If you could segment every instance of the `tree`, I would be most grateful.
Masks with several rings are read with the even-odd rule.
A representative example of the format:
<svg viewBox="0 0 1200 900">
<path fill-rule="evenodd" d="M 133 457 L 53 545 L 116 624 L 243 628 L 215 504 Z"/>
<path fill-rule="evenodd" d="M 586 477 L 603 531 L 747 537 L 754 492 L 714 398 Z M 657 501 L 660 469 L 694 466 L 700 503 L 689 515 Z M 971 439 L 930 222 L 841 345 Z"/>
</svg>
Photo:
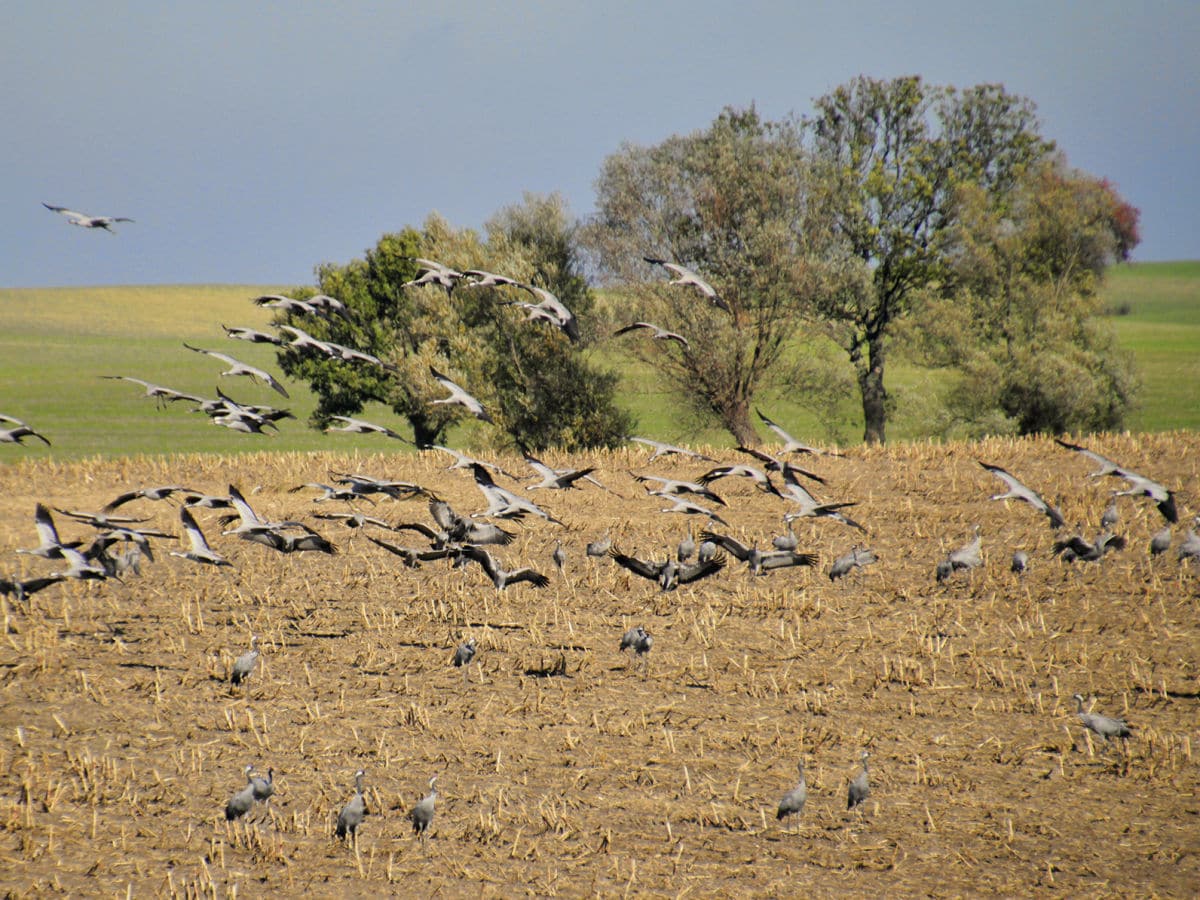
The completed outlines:
<svg viewBox="0 0 1200 900">
<path fill-rule="evenodd" d="M 920 342 L 930 360 L 959 369 L 962 378 L 947 400 L 950 418 L 973 432 L 1061 433 L 1119 429 L 1136 395 L 1137 381 L 1131 354 L 1118 349 L 1113 331 L 1099 319 L 1099 289 L 1106 267 L 1130 254 L 1137 241 L 1138 211 L 1123 201 L 1109 183 L 1069 169 L 1061 158 L 1051 158 L 1025 172 L 1001 208 L 989 202 L 979 187 L 962 186 L 956 202 L 956 223 L 948 236 L 948 268 L 942 281 L 917 310 L 915 320 L 924 324 Z"/>
<path fill-rule="evenodd" d="M 409 421 L 418 445 L 442 442 L 446 429 L 464 415 L 461 408 L 431 403 L 445 394 L 430 375 L 430 365 L 445 372 L 482 400 L 501 430 L 512 440 L 537 450 L 556 445 L 571 450 L 619 444 L 631 427 L 629 416 L 615 405 L 616 375 L 596 370 L 557 328 L 530 322 L 512 302 L 532 298 L 518 287 L 471 287 L 463 280 L 451 293 L 436 285 L 405 287 L 419 272 L 416 256 L 437 260 L 461 271 L 470 268 L 492 271 L 556 292 L 579 315 L 590 309 L 591 295 L 577 270 L 573 225 L 558 195 L 546 198 L 527 196 L 523 204 L 507 208 L 491 222 L 486 243 L 472 229 L 455 229 L 438 216 L 430 216 L 422 229 L 386 234 L 360 259 L 344 265 L 324 264 L 317 268 L 317 289 L 296 292 L 301 299 L 319 291 L 342 300 L 353 313 L 349 318 L 284 314 L 277 322 L 296 325 L 321 340 L 332 341 L 375 356 L 387 366 L 353 363 L 293 347 L 281 349 L 279 363 L 287 375 L 308 381 L 319 398 L 313 423 L 323 426 L 333 415 L 355 415 L 369 400 L 384 403 Z"/>
<path fill-rule="evenodd" d="M 1002 212 L 1014 184 L 1053 148 L 1038 132 L 1032 103 L 995 85 L 979 85 L 963 91 L 928 86 L 917 76 L 882 81 L 860 76 L 816 101 L 816 115 L 807 122 L 815 165 L 820 173 L 812 199 L 829 228 L 825 258 L 840 259 L 846 275 L 816 299 L 815 312 L 831 324 L 856 373 L 868 442 L 884 442 L 890 404 L 884 377 L 889 339 L 897 325 L 911 314 L 918 295 L 941 278 L 948 264 L 948 234 L 955 225 L 958 193 L 966 184 L 978 188 L 986 204 Z M 856 259 L 870 274 L 868 290 L 862 290 L 862 269 L 856 272 L 847 260 Z"/>
<path fill-rule="evenodd" d="M 684 335 L 691 346 L 659 342 L 634 352 L 650 360 L 691 409 L 715 417 L 744 445 L 760 442 L 750 419 L 751 400 L 763 385 L 782 376 L 787 344 L 801 326 L 806 297 L 816 276 L 806 248 L 806 167 L 800 132 L 793 122 L 765 123 L 754 110 L 725 109 L 707 130 L 684 136 L 674 136 L 653 147 L 626 145 L 605 160 L 597 184 L 597 213 L 587 229 L 587 239 L 603 276 L 620 282 L 630 302 L 629 319 L 642 318 Z M 710 283 L 729 310 L 724 311 L 691 287 L 666 285 L 666 272 L 643 261 L 644 256 L 687 265 Z"/>
<path fill-rule="evenodd" d="M 483 326 L 481 332 L 492 351 L 485 361 L 484 376 L 496 394 L 509 434 L 530 450 L 557 447 L 568 451 L 621 445 L 635 425 L 631 416 L 616 405 L 615 397 L 619 379 L 615 373 L 598 370 L 588 362 L 584 349 L 576 348 L 559 327 L 527 321 L 524 313 L 504 304 L 497 289 L 471 289 L 477 300 L 475 317 L 467 316 L 470 323 Z M 551 291 L 581 321 L 581 348 L 590 345 L 590 317 L 595 299 L 583 275 L 576 227 L 560 194 L 545 196 L 526 194 L 521 204 L 504 208 L 486 223 L 488 249 L 499 270 Z"/>
</svg>

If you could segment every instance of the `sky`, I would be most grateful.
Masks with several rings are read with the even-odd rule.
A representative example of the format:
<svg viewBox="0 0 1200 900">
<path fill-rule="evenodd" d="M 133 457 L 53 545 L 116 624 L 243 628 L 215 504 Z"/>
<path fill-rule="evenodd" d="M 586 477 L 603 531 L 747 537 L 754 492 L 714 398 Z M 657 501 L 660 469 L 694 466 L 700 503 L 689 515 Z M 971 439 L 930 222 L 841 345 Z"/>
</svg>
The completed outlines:
<svg viewBox="0 0 1200 900">
<path fill-rule="evenodd" d="M 767 119 L 811 113 L 814 100 L 858 75 L 886 78 L 915 74 L 936 85 L 998 84 L 1035 102 L 1042 128 L 1076 168 L 1109 179 L 1142 216 L 1137 261 L 1200 259 L 1200 3 L 1113 0 L 1015 2 L 741 2 L 727 0 L 544 2 L 224 2 L 191 3 L 17 0 L 6 4 L 0 42 L 0 181 L 7 215 L 0 217 L 0 287 L 171 283 L 312 284 L 315 265 L 358 258 L 384 233 L 420 224 L 435 211 L 455 226 L 476 228 L 527 193 L 563 193 L 576 217 L 590 214 L 602 161 L 626 142 L 645 145 L 706 128 L 725 106 L 755 106 Z M 44 201 L 94 215 L 131 216 L 114 234 L 74 227 L 41 206 Z"/>
</svg>

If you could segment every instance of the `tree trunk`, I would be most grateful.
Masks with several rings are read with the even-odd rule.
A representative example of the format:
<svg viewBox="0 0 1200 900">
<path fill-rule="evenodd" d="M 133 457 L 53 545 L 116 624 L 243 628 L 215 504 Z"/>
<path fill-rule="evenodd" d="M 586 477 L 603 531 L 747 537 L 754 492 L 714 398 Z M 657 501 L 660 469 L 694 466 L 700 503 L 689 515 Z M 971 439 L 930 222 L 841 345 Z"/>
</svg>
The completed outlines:
<svg viewBox="0 0 1200 900">
<path fill-rule="evenodd" d="M 756 447 L 762 442 L 754 428 L 749 415 L 749 401 L 739 400 L 733 402 L 723 410 L 721 416 L 722 422 L 728 431 L 733 435 L 739 446 Z"/>
<path fill-rule="evenodd" d="M 869 444 L 881 444 L 885 442 L 885 435 L 887 412 L 887 394 L 884 382 L 884 340 L 882 334 L 867 338 L 867 366 L 858 368 L 857 377 L 861 395 L 865 424 L 864 441 Z"/>
<path fill-rule="evenodd" d="M 416 416 L 411 414 L 407 416 L 414 433 L 414 440 L 419 448 L 440 442 L 442 430 L 431 425 L 430 420 L 423 416 Z"/>
</svg>

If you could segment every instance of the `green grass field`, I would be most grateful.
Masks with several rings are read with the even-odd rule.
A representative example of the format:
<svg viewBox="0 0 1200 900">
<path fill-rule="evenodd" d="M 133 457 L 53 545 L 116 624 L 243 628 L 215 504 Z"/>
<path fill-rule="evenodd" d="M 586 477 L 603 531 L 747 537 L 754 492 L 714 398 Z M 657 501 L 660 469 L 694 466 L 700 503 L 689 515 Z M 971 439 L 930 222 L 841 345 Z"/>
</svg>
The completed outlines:
<svg viewBox="0 0 1200 900">
<path fill-rule="evenodd" d="M 1120 268 L 1112 272 L 1106 287 L 1106 305 L 1112 309 L 1129 308 L 1129 313 L 1111 318 L 1122 345 L 1135 353 L 1142 378 L 1141 407 L 1131 416 L 1128 425 L 1134 432 L 1200 428 L 1200 261 L 1137 265 Z"/>
<path fill-rule="evenodd" d="M 220 362 L 185 350 L 182 341 L 224 352 L 275 372 L 274 348 L 227 340 L 220 324 L 265 328 L 272 315 L 248 302 L 252 296 L 279 288 L 233 285 L 199 285 L 32 289 L 0 289 L 0 412 L 25 420 L 51 438 L 53 449 L 31 441 L 22 451 L 5 444 L 0 461 L 52 454 L 55 458 L 196 452 L 363 450 L 400 449 L 397 444 L 375 436 L 323 435 L 305 425 L 315 401 L 302 385 L 289 383 L 290 401 L 244 379 L 218 379 Z M 1132 431 L 1155 431 L 1200 428 L 1200 262 L 1137 264 L 1113 270 L 1106 287 L 1106 307 L 1125 313 L 1111 317 L 1122 343 L 1136 354 L 1143 382 L 1141 404 L 1128 421 Z M 590 351 L 596 363 L 622 373 L 622 401 L 638 418 L 640 435 L 726 447 L 731 438 L 719 429 L 688 421 L 645 364 L 623 354 L 619 345 L 605 344 Z M 242 402 L 288 406 L 298 417 L 270 438 L 238 434 L 214 426 L 181 403 L 161 410 L 133 383 L 101 380 L 102 375 L 128 375 L 203 396 L 213 396 L 216 384 Z M 889 369 L 889 387 L 897 403 L 888 434 L 893 441 L 929 437 L 928 425 L 944 375 L 894 360 Z M 762 405 L 794 432 L 818 441 L 855 442 L 862 431 L 854 397 L 843 403 L 832 431 L 795 400 L 780 392 L 762 397 Z M 364 418 L 406 430 L 390 411 L 381 407 L 364 410 Z"/>
</svg>

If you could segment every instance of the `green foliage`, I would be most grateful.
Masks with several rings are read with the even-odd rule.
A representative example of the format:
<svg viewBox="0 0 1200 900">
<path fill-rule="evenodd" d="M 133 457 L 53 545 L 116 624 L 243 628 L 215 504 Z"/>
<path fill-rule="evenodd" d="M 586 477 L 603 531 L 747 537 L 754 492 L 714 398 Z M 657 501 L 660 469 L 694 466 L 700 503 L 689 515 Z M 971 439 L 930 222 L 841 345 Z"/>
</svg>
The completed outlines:
<svg viewBox="0 0 1200 900">
<path fill-rule="evenodd" d="M 460 270 L 473 268 L 496 272 L 552 291 L 579 317 L 591 310 L 591 295 L 577 263 L 573 225 L 560 198 L 527 196 L 523 204 L 504 209 L 489 223 L 487 242 L 471 229 L 456 230 L 435 214 L 422 227 L 384 235 L 363 259 L 343 265 L 324 264 L 317 269 L 318 291 L 341 299 L 354 313 L 350 318 L 287 315 L 280 320 L 321 338 L 378 356 L 388 367 L 348 363 L 308 351 L 286 348 L 279 355 L 280 364 L 290 376 L 308 382 L 320 399 L 313 420 L 321 426 L 333 415 L 354 415 L 369 401 L 383 402 L 409 421 L 419 444 L 442 442 L 447 429 L 465 416 L 461 407 L 431 403 L 445 394 L 429 374 L 432 365 L 479 398 L 507 437 L 532 449 L 614 447 L 632 427 L 630 417 L 614 404 L 616 377 L 595 370 L 559 329 L 530 321 L 513 303 L 531 296 L 515 287 L 473 287 L 463 280 L 452 293 L 437 285 L 402 287 L 420 271 L 414 257 L 433 259 Z"/>
<path fill-rule="evenodd" d="M 1102 303 L 1098 289 L 1107 266 L 1122 254 L 1123 232 L 1107 185 L 1051 160 L 1031 170 L 1011 188 L 1003 205 L 991 204 L 980 189 L 967 185 L 958 193 L 956 226 L 950 234 L 951 264 L 935 295 L 927 298 L 918 321 L 927 324 L 921 340 L 929 358 L 960 370 L 964 378 L 948 399 L 949 416 L 971 433 L 1000 430 L 1028 434 L 1120 429 L 1136 398 L 1137 380 L 1131 355 L 1119 350 L 1111 327 L 1099 317 Z"/>
<path fill-rule="evenodd" d="M 816 101 L 816 115 L 809 123 L 815 162 L 821 174 L 814 199 L 828 225 L 826 258 L 857 260 L 870 271 L 870 290 L 861 290 L 861 273 L 850 272 L 849 284 L 838 284 L 815 304 L 819 314 L 837 326 L 837 337 L 854 367 L 862 399 L 866 441 L 884 441 L 890 404 L 884 378 L 888 341 L 896 327 L 909 315 L 920 292 L 940 279 L 949 263 L 947 238 L 956 221 L 956 200 L 964 186 L 975 187 L 994 208 L 1003 210 L 1011 188 L 1027 168 L 1046 155 L 1052 146 L 1038 135 L 1032 104 L 993 85 L 981 85 L 962 91 L 928 86 L 917 76 L 883 81 L 860 76 Z"/>
<path fill-rule="evenodd" d="M 994 345 L 979 349 L 960 365 L 961 378 L 946 398 L 950 434 L 1054 434 L 1120 430 L 1136 397 L 1138 381 L 1131 353 L 1120 350 L 1110 332 L 1097 323 L 1074 323 L 1061 319 L 1042 318 L 1044 329 L 1039 339 L 1015 344 L 1002 354 Z"/>
</svg>

